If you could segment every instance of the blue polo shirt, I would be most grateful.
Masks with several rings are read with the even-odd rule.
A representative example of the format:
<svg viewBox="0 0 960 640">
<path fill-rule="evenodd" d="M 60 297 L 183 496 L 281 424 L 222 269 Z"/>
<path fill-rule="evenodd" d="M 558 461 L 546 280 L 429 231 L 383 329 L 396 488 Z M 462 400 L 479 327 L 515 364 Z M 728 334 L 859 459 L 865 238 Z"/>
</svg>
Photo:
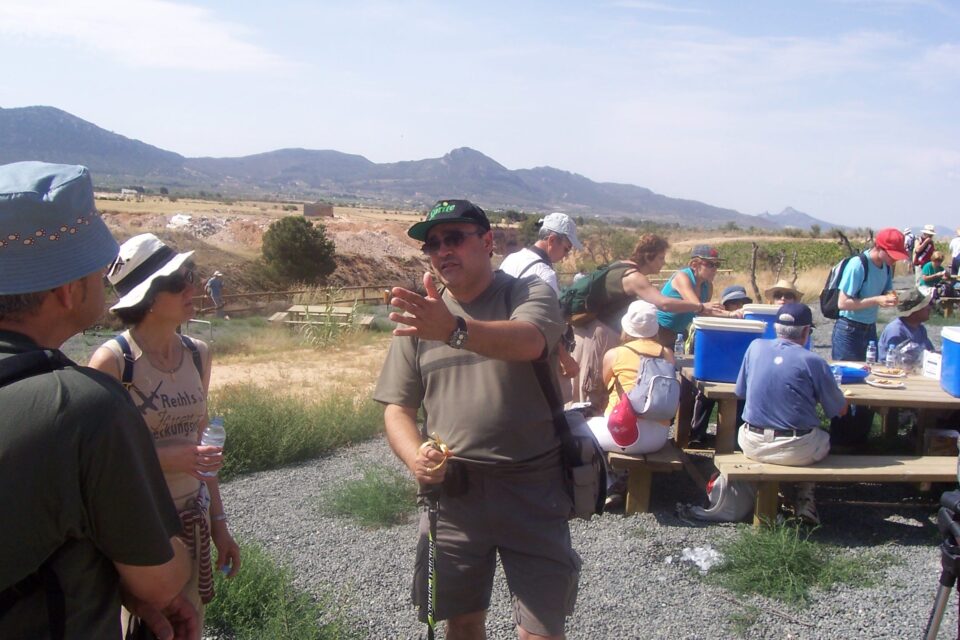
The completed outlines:
<svg viewBox="0 0 960 640">
<path fill-rule="evenodd" d="M 828 418 L 837 416 L 846 404 L 843 394 L 835 382 L 828 364 L 823 358 L 793 342 L 779 339 L 755 339 L 747 349 L 736 383 L 736 395 L 746 400 L 743 415 L 744 421 L 754 426 L 781 429 L 805 429 L 818 427 L 821 423 L 816 411 L 817 402 L 821 404 Z"/>
<path fill-rule="evenodd" d="M 868 249 L 862 253 L 867 257 L 866 261 L 869 274 L 864 285 L 865 273 L 862 262 L 859 258 L 855 257 L 847 262 L 838 288 L 850 298 L 863 299 L 879 295 L 893 290 L 892 272 L 884 263 L 878 268 L 870 258 Z M 840 316 L 865 324 L 873 324 L 877 321 L 878 309 L 877 305 L 865 309 L 853 311 L 843 310 L 839 312 Z"/>
</svg>

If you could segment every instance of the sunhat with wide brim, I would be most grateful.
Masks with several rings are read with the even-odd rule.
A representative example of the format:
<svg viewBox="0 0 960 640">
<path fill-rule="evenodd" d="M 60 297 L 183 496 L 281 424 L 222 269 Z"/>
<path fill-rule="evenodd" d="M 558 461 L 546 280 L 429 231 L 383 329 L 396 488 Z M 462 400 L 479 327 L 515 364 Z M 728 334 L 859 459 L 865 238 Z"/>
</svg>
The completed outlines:
<svg viewBox="0 0 960 640">
<path fill-rule="evenodd" d="M 108 270 L 107 277 L 120 296 L 118 302 L 111 307 L 111 311 L 133 307 L 144 300 L 153 282 L 158 278 L 176 273 L 185 262 L 193 256 L 194 252 L 178 253 L 166 245 L 153 234 L 148 233 L 135 236 L 122 244 L 118 256 Z"/>
<path fill-rule="evenodd" d="M 790 283 L 784 279 L 780 279 L 773 285 L 764 290 L 765 297 L 769 299 L 773 299 L 774 295 L 772 295 L 778 291 L 788 291 L 794 293 L 798 301 L 802 299 L 803 294 Z"/>
<path fill-rule="evenodd" d="M 929 290 L 925 292 L 917 289 L 913 289 L 902 293 L 898 293 L 898 301 L 896 313 L 898 317 L 906 317 L 926 307 L 931 303 L 933 295 L 933 291 Z"/>
<path fill-rule="evenodd" d="M 89 172 L 84 166 L 52 164 L 32 161 L 0 165 L 0 295 L 12 295 L 48 291 L 101 270 L 117 255 L 117 244 L 95 208 L 93 186 Z"/>
</svg>

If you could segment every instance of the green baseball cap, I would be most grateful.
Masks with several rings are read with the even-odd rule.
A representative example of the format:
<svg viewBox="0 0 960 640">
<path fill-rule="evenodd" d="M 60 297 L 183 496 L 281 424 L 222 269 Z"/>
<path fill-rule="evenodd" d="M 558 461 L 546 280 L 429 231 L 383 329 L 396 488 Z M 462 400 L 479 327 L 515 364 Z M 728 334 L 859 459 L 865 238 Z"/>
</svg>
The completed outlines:
<svg viewBox="0 0 960 640">
<path fill-rule="evenodd" d="M 467 200 L 440 200 L 432 208 L 428 214 L 426 220 L 414 224 L 408 231 L 408 236 L 417 240 L 426 241 L 429 229 L 438 224 L 456 222 L 464 222 L 476 224 L 485 230 L 490 230 L 490 223 L 482 209 Z"/>
</svg>

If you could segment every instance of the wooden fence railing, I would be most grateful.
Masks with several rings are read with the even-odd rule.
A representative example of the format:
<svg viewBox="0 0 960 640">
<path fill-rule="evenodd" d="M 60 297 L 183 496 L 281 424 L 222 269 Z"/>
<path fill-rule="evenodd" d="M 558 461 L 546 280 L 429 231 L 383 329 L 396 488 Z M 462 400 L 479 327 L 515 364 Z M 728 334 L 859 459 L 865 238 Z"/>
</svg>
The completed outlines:
<svg viewBox="0 0 960 640">
<path fill-rule="evenodd" d="M 386 300 L 385 292 L 395 285 L 391 284 L 358 285 L 357 286 L 333 287 L 326 289 L 326 297 L 322 294 L 323 288 L 294 290 L 256 292 L 222 295 L 226 313 L 241 313 L 265 308 L 271 302 L 288 302 L 292 304 L 295 295 L 316 294 L 316 300 L 338 305 L 367 304 L 383 304 Z M 198 317 L 216 311 L 210 296 L 203 295 L 193 297 Z"/>
</svg>

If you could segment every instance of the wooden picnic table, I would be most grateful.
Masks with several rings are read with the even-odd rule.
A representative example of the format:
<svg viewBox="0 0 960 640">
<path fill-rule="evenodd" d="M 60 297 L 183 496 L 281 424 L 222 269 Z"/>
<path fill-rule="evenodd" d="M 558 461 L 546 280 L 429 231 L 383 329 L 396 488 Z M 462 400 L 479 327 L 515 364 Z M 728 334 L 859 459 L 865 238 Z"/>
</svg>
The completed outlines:
<svg viewBox="0 0 960 640">
<path fill-rule="evenodd" d="M 951 410 L 960 409 L 960 399 L 943 391 L 938 380 L 917 374 L 913 374 L 901 379 L 905 385 L 905 389 L 888 389 L 875 387 L 862 382 L 841 385 L 846 397 L 852 404 L 879 409 L 884 421 L 884 432 L 890 434 L 896 425 L 896 409 L 917 409 L 920 413 L 920 426 L 925 427 L 929 422 L 929 410 L 947 409 Z M 702 381 L 694 379 L 692 367 L 681 368 L 682 378 L 696 388 L 702 390 L 706 397 L 718 401 L 717 431 L 715 449 L 718 454 L 734 452 L 737 434 L 736 413 L 737 396 L 734 391 L 735 383 Z M 677 442 L 682 447 L 689 441 L 689 418 L 685 424 L 678 421 L 682 409 L 678 409 Z M 688 402 L 692 405 L 692 399 L 683 398 L 681 404 Z M 684 439 L 682 431 L 687 435 Z"/>
</svg>

